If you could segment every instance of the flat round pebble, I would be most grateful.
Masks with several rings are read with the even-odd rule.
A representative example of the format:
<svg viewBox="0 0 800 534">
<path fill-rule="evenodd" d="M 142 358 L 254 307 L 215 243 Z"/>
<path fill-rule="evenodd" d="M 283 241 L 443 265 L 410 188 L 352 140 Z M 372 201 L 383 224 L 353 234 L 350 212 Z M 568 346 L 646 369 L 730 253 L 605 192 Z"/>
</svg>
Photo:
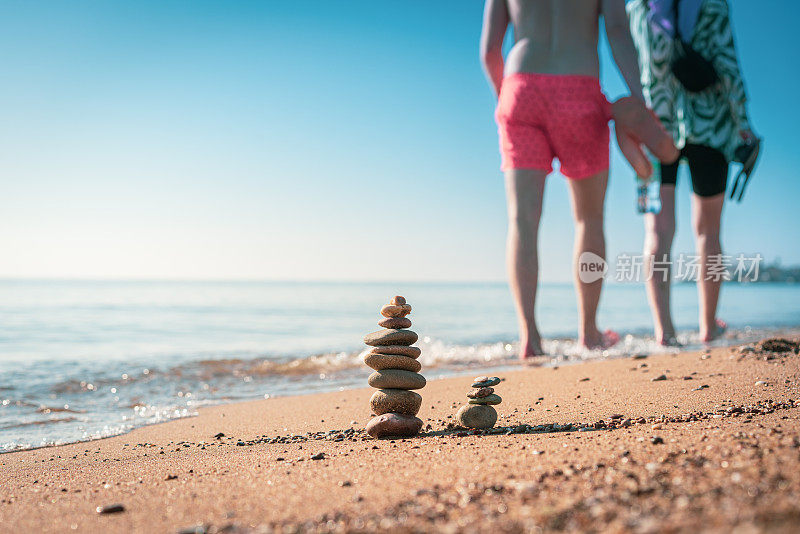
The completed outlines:
<svg viewBox="0 0 800 534">
<path fill-rule="evenodd" d="M 384 317 L 404 317 L 411 312 L 411 306 L 407 304 L 401 305 L 390 305 L 392 304 L 383 306 L 380 312 Z"/>
<path fill-rule="evenodd" d="M 500 379 L 497 377 L 477 377 L 474 381 L 472 385 L 473 388 L 481 388 L 494 386 L 500 383 Z M 477 380 L 481 378 L 483 380 Z"/>
<path fill-rule="evenodd" d="M 381 415 L 387 413 L 397 413 L 409 416 L 415 416 L 418 412 L 421 406 L 422 400 L 422 396 L 413 391 L 398 389 L 379 389 L 374 393 L 370 399 L 370 406 L 373 412 L 377 415 Z"/>
<path fill-rule="evenodd" d="M 364 337 L 364 343 L 373 346 L 396 345 L 410 345 L 414 343 L 418 340 L 418 335 L 414 332 L 410 330 L 384 329 L 368 334 Z"/>
<path fill-rule="evenodd" d="M 492 406 L 480 405 L 465 405 L 460 408 L 456 415 L 457 422 L 461 425 L 467 428 L 480 429 L 492 428 L 496 423 L 498 415 L 496 411 Z"/>
<path fill-rule="evenodd" d="M 393 297 L 390 302 L 391 305 L 396 305 L 401 306 L 407 304 L 406 299 L 402 296 L 397 295 Z"/>
<path fill-rule="evenodd" d="M 421 355 L 421 350 L 419 347 L 399 345 L 385 345 L 383 346 L 379 346 L 372 348 L 369 352 L 371 353 L 404 355 L 416 359 Z"/>
<path fill-rule="evenodd" d="M 417 373 L 405 370 L 395 369 L 384 369 L 386 370 L 377 371 L 371 374 L 368 379 L 368 383 L 371 387 L 385 389 L 400 389 L 407 390 L 420 389 L 426 386 L 426 381 L 424 377 Z"/>
<path fill-rule="evenodd" d="M 412 323 L 408 318 L 404 317 L 387 317 L 389 318 L 384 318 L 378 322 L 378 325 L 384 328 L 395 329 L 405 329 L 411 327 Z"/>
<path fill-rule="evenodd" d="M 399 355 L 389 355 L 383 354 L 367 353 L 363 359 L 364 363 L 371 368 L 379 371 L 387 369 L 397 369 L 410 371 L 415 373 L 421 370 L 421 364 L 415 359 L 407 356 Z"/>
<path fill-rule="evenodd" d="M 467 393 L 467 397 L 472 399 L 476 399 L 486 397 L 494 393 L 494 389 L 491 387 L 485 387 L 471 392 Z"/>
<path fill-rule="evenodd" d="M 422 427 L 423 423 L 419 418 L 412 416 L 408 416 L 396 413 L 388 413 L 379 415 L 370 420 L 366 426 L 366 432 L 371 436 L 375 438 L 396 437 L 412 437 L 418 434 Z"/>
<path fill-rule="evenodd" d="M 480 398 L 472 398 L 468 400 L 469 404 L 478 405 L 494 405 L 502 403 L 502 399 L 499 395 L 493 394 Z"/>
</svg>

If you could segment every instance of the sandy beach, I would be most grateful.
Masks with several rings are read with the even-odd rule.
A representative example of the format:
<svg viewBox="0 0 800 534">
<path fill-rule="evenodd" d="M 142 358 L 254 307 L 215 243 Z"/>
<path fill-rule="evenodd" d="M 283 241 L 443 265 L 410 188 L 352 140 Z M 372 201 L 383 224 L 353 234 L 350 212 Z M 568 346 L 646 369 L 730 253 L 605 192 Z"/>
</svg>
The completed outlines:
<svg viewBox="0 0 800 534">
<path fill-rule="evenodd" d="M 531 368 L 502 373 L 500 416 L 496 428 L 486 433 L 453 428 L 453 416 L 471 382 L 468 376 L 429 381 L 423 391 L 423 435 L 406 440 L 373 440 L 361 430 L 369 418 L 369 388 L 322 394 L 271 399 L 206 408 L 194 417 L 142 428 L 114 438 L 0 455 L 0 532 L 167 532 L 424 531 L 560 531 L 564 530 L 658 532 L 694 529 L 723 532 L 796 531 L 800 526 L 800 362 L 797 344 L 769 341 L 754 345 L 585 363 L 557 368 Z"/>
</svg>

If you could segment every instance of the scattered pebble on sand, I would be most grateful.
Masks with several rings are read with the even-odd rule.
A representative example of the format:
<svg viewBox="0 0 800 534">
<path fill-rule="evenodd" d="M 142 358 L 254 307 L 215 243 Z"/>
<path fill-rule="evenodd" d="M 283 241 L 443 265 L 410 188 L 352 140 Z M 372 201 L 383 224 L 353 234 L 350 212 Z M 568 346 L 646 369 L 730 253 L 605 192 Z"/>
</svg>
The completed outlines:
<svg viewBox="0 0 800 534">
<path fill-rule="evenodd" d="M 99 514 L 110 514 L 121 513 L 125 511 L 124 505 L 118 503 L 102 506 L 98 506 L 95 511 Z"/>
</svg>

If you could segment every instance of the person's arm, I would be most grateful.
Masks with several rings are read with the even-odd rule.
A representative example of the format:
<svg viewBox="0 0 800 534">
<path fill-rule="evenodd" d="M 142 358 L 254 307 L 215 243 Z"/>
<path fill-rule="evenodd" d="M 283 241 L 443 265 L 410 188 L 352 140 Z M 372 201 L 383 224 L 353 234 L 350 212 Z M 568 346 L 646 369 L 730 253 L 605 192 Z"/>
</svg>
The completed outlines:
<svg viewBox="0 0 800 534">
<path fill-rule="evenodd" d="M 503 77 L 504 62 L 502 54 L 502 48 L 503 42 L 509 22 L 509 16 L 505 0 L 486 0 L 480 46 L 481 62 L 486 75 L 496 94 L 499 95 Z"/>
<path fill-rule="evenodd" d="M 627 85 L 632 96 L 644 100 L 642 90 L 639 63 L 637 55 L 630 32 L 628 19 L 625 7 L 625 0 L 602 0 L 601 8 L 606 32 L 614 59 Z"/>
<path fill-rule="evenodd" d="M 711 2 L 707 5 L 715 19 L 714 30 L 711 46 L 714 48 L 712 62 L 720 78 L 726 96 L 729 102 L 734 121 L 743 139 L 753 136 L 750 125 L 746 108 L 747 97 L 738 61 L 729 12 L 729 7 L 726 0 L 719 0 L 715 2 Z"/>
</svg>

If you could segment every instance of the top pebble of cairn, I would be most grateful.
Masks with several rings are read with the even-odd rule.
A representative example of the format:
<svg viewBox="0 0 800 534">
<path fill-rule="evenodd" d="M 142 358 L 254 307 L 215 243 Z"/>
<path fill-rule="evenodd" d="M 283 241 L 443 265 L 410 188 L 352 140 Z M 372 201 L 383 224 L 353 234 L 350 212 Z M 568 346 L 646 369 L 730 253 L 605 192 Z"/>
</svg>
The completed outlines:
<svg viewBox="0 0 800 534">
<path fill-rule="evenodd" d="M 376 415 L 367 425 L 366 430 L 371 436 L 379 438 L 392 436 L 407 437 L 416 435 L 421 429 L 422 421 L 415 417 L 421 406 L 422 397 L 412 390 L 423 388 L 426 384 L 425 378 L 417 372 L 422 368 L 417 359 L 421 353 L 420 349 L 411 345 L 417 341 L 419 335 L 408 329 L 412 322 L 406 317 L 411 311 L 411 307 L 403 296 L 395 296 L 388 305 L 382 307 L 381 314 L 384 318 L 377 324 L 385 329 L 371 333 L 364 337 L 364 342 L 373 347 L 364 356 L 364 362 L 376 371 L 368 379 L 369 386 L 379 389 L 371 396 L 370 403 L 371 409 Z"/>
<path fill-rule="evenodd" d="M 391 299 L 390 304 L 383 306 L 381 310 L 381 315 L 388 318 L 404 317 L 410 313 L 412 309 L 410 305 L 406 303 L 406 299 L 401 296 L 396 296 Z"/>
</svg>

